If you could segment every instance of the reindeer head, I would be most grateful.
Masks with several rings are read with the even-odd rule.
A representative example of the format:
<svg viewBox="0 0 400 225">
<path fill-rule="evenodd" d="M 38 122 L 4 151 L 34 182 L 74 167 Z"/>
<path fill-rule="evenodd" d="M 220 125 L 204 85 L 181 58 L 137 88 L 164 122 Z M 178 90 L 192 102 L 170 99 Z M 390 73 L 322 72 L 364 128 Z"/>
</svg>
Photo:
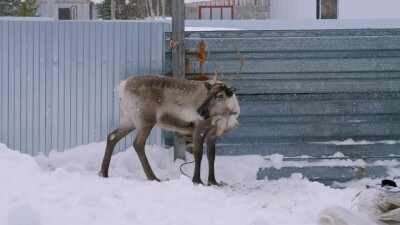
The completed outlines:
<svg viewBox="0 0 400 225">
<path fill-rule="evenodd" d="M 234 121 L 233 127 L 236 123 L 236 120 L 240 112 L 239 105 L 236 96 L 236 89 L 228 85 L 231 81 L 239 76 L 244 64 L 244 60 L 240 53 L 236 47 L 238 57 L 240 58 L 240 68 L 238 72 L 232 77 L 227 79 L 228 81 L 224 83 L 217 80 L 218 70 L 218 65 L 213 61 L 215 70 L 213 80 L 204 82 L 207 90 L 208 90 L 207 97 L 201 106 L 197 109 L 197 113 L 203 117 L 206 120 L 210 118 L 215 122 L 220 120 L 224 118 L 227 122 L 233 119 Z"/>
<path fill-rule="evenodd" d="M 236 89 L 227 85 L 223 83 L 218 83 L 212 84 L 209 82 L 205 82 L 205 85 L 208 90 L 207 98 L 203 103 L 196 111 L 205 119 L 207 119 L 216 115 L 222 116 L 229 116 L 232 114 L 238 114 L 239 109 L 237 100 L 236 95 Z"/>
</svg>

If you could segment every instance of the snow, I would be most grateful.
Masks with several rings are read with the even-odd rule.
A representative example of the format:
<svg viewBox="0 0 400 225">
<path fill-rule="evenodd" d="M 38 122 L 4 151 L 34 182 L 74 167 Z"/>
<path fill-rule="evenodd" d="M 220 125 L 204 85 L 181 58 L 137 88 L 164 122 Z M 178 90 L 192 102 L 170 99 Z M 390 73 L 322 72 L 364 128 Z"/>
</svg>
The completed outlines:
<svg viewBox="0 0 400 225">
<path fill-rule="evenodd" d="M 281 169 L 282 168 L 283 158 L 284 158 L 283 155 L 279 154 L 273 154 L 267 157 L 267 160 L 268 158 L 271 162 L 273 167 L 277 169 Z"/>
<path fill-rule="evenodd" d="M 203 2 L 212 1 L 210 0 L 184 0 L 185 5 L 186 4 L 190 3 Z"/>
<path fill-rule="evenodd" d="M 217 31 L 228 30 L 226 31 L 233 30 L 240 30 L 242 29 L 235 28 L 219 27 L 194 27 L 186 26 L 185 29 L 185 31 Z"/>
<path fill-rule="evenodd" d="M 352 139 L 345 139 L 347 140 L 339 141 L 319 142 L 315 142 L 313 143 L 325 144 L 342 145 L 363 145 L 380 144 L 391 144 L 389 145 L 395 144 L 399 144 L 400 142 L 399 140 L 390 140 L 378 141 L 376 142 L 364 140 L 356 141 Z"/>
<path fill-rule="evenodd" d="M 102 3 L 104 0 L 89 0 L 92 2 L 96 4 Z"/>
<path fill-rule="evenodd" d="M 2 182 L 0 189 L 0 225 L 73 225 L 145 224 L 203 225 L 207 224 L 256 225 L 316 225 L 321 212 L 332 207 L 351 209 L 355 203 L 353 199 L 357 193 L 364 189 L 364 183 L 372 185 L 370 179 L 352 183 L 350 188 L 334 189 L 315 182 L 310 182 L 300 174 L 294 174 L 288 179 L 257 181 L 255 176 L 258 169 L 269 162 L 262 157 L 254 155 L 244 156 L 216 156 L 216 177 L 225 183 L 222 187 L 194 185 L 189 178 L 182 175 L 179 170 L 182 161 L 173 162 L 173 149 L 166 149 L 161 146 L 146 146 L 146 152 L 155 173 L 163 182 L 147 181 L 136 154 L 132 148 L 113 156 L 108 179 L 97 176 L 106 144 L 102 142 L 81 146 L 62 152 L 53 151 L 47 156 L 41 155 L 33 157 L 8 149 L 5 145 L 0 143 L 0 178 Z M 277 154 L 270 156 L 276 167 L 282 165 L 282 156 Z M 206 181 L 207 171 L 207 161 L 205 156 L 202 166 L 202 179 Z M 184 173 L 193 174 L 193 163 L 183 167 Z M 188 154 L 188 161 L 193 160 L 192 156 Z"/>
</svg>

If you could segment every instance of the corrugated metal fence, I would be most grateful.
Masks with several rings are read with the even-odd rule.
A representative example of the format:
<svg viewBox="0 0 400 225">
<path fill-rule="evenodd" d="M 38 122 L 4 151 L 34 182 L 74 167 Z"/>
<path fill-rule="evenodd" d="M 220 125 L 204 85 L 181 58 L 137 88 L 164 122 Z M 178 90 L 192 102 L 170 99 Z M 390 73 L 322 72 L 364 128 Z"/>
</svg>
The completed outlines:
<svg viewBox="0 0 400 225">
<path fill-rule="evenodd" d="M 239 67 L 239 61 L 235 53 L 236 45 L 245 59 L 245 65 L 240 77 L 233 81 L 232 85 L 237 88 L 241 114 L 239 118 L 240 125 L 220 138 L 216 154 L 225 155 L 239 155 L 256 154 L 265 156 L 277 153 L 283 155 L 285 162 L 297 165 L 304 161 L 308 162 L 307 167 L 302 168 L 284 167 L 282 169 L 266 168 L 259 171 L 258 178 L 277 178 L 289 176 L 293 173 L 302 173 L 311 179 L 315 179 L 328 183 L 334 181 L 343 181 L 366 176 L 386 176 L 387 167 L 369 163 L 379 160 L 400 159 L 400 29 L 351 29 L 345 30 L 220 31 L 206 32 L 187 32 L 184 46 L 191 51 L 197 51 L 200 41 L 204 41 L 207 59 L 203 65 L 203 73 L 214 74 L 213 59 L 219 64 L 219 71 L 226 76 L 235 73 Z M 355 169 L 351 166 L 343 167 L 334 167 L 326 161 L 333 158 L 337 160 L 343 159 L 351 165 L 353 160 L 364 159 L 368 167 Z M 188 68 L 187 75 L 199 75 L 200 62 L 196 54 L 186 55 Z M 170 67 L 170 50 L 167 48 L 166 67 Z M 325 159 L 322 167 L 313 166 L 312 162 L 319 161 Z"/>
<path fill-rule="evenodd" d="M 5 143 L 9 148 L 33 155 L 43 152 L 47 153 L 53 149 L 60 150 L 92 142 L 104 141 L 108 133 L 114 129 L 119 122 L 119 103 L 113 91 L 115 84 L 120 80 L 133 75 L 150 73 L 157 74 L 163 74 L 164 45 L 163 45 L 164 31 L 170 31 L 170 21 L 37 21 L 11 20 L 0 20 L 0 142 Z M 155 129 L 149 139 L 151 143 L 161 143 L 161 131 Z M 132 144 L 131 135 L 120 145 L 118 149 L 124 149 Z"/>
</svg>

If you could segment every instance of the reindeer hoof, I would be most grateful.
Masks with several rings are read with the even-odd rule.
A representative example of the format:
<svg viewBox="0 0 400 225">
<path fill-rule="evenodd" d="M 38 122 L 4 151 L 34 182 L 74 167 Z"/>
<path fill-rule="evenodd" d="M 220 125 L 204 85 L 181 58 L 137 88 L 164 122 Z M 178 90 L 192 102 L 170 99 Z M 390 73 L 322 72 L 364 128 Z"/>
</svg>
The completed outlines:
<svg viewBox="0 0 400 225">
<path fill-rule="evenodd" d="M 202 184 L 200 185 L 204 185 L 204 184 L 201 180 L 200 178 L 195 178 L 197 179 L 193 178 L 192 181 L 195 185 Z"/>
<path fill-rule="evenodd" d="M 208 186 L 213 186 L 211 185 L 220 186 L 220 184 L 215 180 L 209 180 L 208 182 Z"/>
<path fill-rule="evenodd" d="M 161 182 L 161 180 L 154 176 L 150 177 L 148 177 L 146 178 L 150 181 L 154 181 Z"/>
<path fill-rule="evenodd" d="M 106 178 L 108 178 L 108 173 L 103 171 L 101 171 L 97 174 L 100 176 Z"/>
</svg>

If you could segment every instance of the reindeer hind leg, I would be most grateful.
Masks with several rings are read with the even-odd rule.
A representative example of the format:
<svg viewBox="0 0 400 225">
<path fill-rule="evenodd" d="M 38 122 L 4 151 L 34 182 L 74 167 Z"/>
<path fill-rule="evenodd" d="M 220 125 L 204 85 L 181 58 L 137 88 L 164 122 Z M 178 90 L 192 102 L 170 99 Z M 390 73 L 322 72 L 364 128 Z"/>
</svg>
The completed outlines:
<svg viewBox="0 0 400 225">
<path fill-rule="evenodd" d="M 138 155 L 138 156 L 148 180 L 153 180 L 160 181 L 155 175 L 151 168 L 146 155 L 145 152 L 145 144 L 153 126 L 154 125 L 149 125 L 139 129 L 138 129 L 136 137 L 134 141 L 133 146 Z"/>
<path fill-rule="evenodd" d="M 117 143 L 124 137 L 128 134 L 132 132 L 135 128 L 134 126 L 130 126 L 128 127 L 120 127 L 112 132 L 107 136 L 107 144 L 104 156 L 102 163 L 100 173 L 99 171 L 98 175 L 104 177 L 108 177 L 108 172 L 111 159 L 114 148 Z"/>
</svg>

